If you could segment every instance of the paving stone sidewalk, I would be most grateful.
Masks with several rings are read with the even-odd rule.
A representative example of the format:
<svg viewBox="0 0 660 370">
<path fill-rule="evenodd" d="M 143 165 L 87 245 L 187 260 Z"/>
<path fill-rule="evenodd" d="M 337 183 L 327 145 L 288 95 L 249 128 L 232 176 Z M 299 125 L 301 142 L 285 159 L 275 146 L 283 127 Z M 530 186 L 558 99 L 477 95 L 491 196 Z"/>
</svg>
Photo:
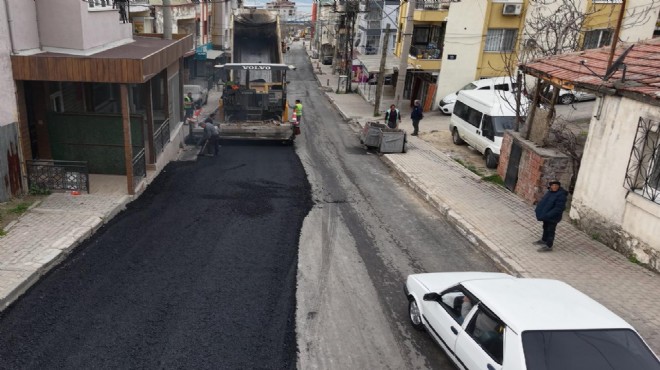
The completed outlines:
<svg viewBox="0 0 660 370">
<path fill-rule="evenodd" d="M 131 198 L 124 195 L 106 195 L 83 194 L 75 196 L 68 193 L 56 193 L 50 195 L 27 212 L 9 229 L 4 237 L 0 238 L 0 311 L 5 309 L 51 268 L 63 259 L 78 245 L 124 208 Z"/>
<path fill-rule="evenodd" d="M 566 219 L 558 225 L 554 251 L 549 253 L 539 253 L 532 243 L 540 238 L 541 224 L 535 220 L 534 208 L 501 186 L 486 182 L 429 144 L 418 138 L 409 136 L 408 150 L 406 154 L 386 154 L 381 158 L 396 171 L 407 184 L 443 214 L 460 232 L 512 274 L 525 277 L 550 278 L 562 280 L 591 296 L 628 321 L 638 330 L 656 353 L 660 353 L 660 276 L 629 261 L 625 257 L 591 238 L 576 228 Z M 328 96 L 344 117 L 353 119 L 362 124 L 371 118 L 373 107 L 357 94 L 338 94 L 327 92 Z"/>
</svg>

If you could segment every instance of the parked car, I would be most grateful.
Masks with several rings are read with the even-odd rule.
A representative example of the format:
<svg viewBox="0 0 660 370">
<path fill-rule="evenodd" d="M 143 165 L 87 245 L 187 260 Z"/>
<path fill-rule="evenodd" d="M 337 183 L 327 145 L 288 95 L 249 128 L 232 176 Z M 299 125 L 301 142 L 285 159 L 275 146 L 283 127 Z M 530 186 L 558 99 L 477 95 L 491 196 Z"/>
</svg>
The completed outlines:
<svg viewBox="0 0 660 370">
<path fill-rule="evenodd" d="M 516 116 L 516 98 L 514 94 L 508 91 L 478 90 L 465 90 L 459 92 L 457 100 L 454 104 L 454 110 L 450 120 L 449 129 L 452 135 L 452 142 L 457 145 L 468 144 L 473 148 L 483 154 L 488 168 L 497 168 L 504 131 L 515 128 Z M 521 110 L 523 115 L 527 108 L 527 102 L 526 97 Z"/>
<path fill-rule="evenodd" d="M 208 98 L 208 90 L 198 85 L 184 85 L 183 92 L 184 90 L 184 95 L 191 91 L 192 95 L 194 104 L 200 106 L 207 104 Z"/>
<path fill-rule="evenodd" d="M 502 273 L 476 272 L 450 272 L 446 273 L 430 273 L 409 275 L 404 287 L 409 307 L 409 319 L 414 329 L 425 330 L 437 342 L 460 369 L 477 370 L 507 370 L 542 369 L 547 370 L 660 369 L 660 361 L 630 324 L 594 300 L 564 282 L 546 279 L 518 278 Z"/>
<path fill-rule="evenodd" d="M 456 92 L 447 95 L 438 103 L 438 109 L 444 114 L 449 115 L 452 113 L 457 97 L 458 91 L 469 90 L 493 90 L 514 91 L 515 84 L 515 80 L 510 77 L 496 77 L 494 78 L 481 79 L 472 82 L 464 86 Z"/>
<path fill-rule="evenodd" d="M 324 55 L 322 59 L 322 64 L 325 65 L 332 65 L 333 60 L 333 56 L 331 55 Z"/>
<path fill-rule="evenodd" d="M 577 101 L 583 101 L 592 100 L 596 99 L 596 95 L 591 93 L 581 91 L 561 89 L 557 99 L 558 103 L 567 105 Z"/>
<path fill-rule="evenodd" d="M 386 85 L 392 85 L 392 75 L 385 75 L 383 84 Z M 376 85 L 377 83 L 377 75 L 373 75 L 368 81 L 368 84 L 371 85 Z"/>
</svg>

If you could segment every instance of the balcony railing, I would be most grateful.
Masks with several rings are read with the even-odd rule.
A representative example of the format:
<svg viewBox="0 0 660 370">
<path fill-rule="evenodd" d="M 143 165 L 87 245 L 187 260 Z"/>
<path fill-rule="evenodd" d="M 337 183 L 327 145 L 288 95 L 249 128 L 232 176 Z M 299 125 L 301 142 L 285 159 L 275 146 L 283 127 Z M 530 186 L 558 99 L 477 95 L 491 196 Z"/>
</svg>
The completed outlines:
<svg viewBox="0 0 660 370">
<path fill-rule="evenodd" d="M 417 0 L 415 5 L 415 9 L 420 10 L 448 10 L 450 5 L 451 0 Z"/>
<path fill-rule="evenodd" d="M 26 160 L 27 173 L 28 177 L 28 186 L 30 190 L 70 190 L 85 191 L 89 193 L 89 172 L 87 162 L 81 161 L 40 160 Z"/>
<path fill-rule="evenodd" d="M 154 149 L 157 155 L 163 151 L 166 145 L 170 140 L 170 130 L 169 119 L 166 119 L 154 133 Z"/>
<path fill-rule="evenodd" d="M 438 48 L 433 44 L 425 46 L 418 46 L 420 45 L 411 46 L 409 54 L 414 57 L 418 59 L 442 59 L 442 49 Z"/>
<path fill-rule="evenodd" d="M 133 189 L 135 189 L 142 180 L 142 179 L 146 178 L 146 165 L 145 150 L 143 147 L 134 157 L 132 162 L 133 166 Z"/>
</svg>

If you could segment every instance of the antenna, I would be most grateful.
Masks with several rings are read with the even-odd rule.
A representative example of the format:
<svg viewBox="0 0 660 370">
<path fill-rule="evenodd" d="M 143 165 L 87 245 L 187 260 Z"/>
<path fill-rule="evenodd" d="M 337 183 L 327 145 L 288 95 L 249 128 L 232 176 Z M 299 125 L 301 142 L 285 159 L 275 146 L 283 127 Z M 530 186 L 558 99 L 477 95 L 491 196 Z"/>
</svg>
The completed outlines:
<svg viewBox="0 0 660 370">
<path fill-rule="evenodd" d="M 605 73 L 603 80 L 606 81 L 619 69 L 628 53 L 631 51 L 634 45 L 632 45 L 626 49 L 613 63 L 608 69 Z"/>
</svg>

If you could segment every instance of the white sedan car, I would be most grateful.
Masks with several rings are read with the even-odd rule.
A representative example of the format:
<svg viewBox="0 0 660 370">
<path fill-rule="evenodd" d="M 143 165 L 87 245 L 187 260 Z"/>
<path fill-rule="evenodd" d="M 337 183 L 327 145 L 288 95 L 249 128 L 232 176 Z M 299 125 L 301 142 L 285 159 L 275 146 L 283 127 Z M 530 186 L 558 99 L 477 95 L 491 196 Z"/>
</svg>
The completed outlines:
<svg viewBox="0 0 660 370">
<path fill-rule="evenodd" d="M 472 272 L 410 274 L 404 287 L 409 303 L 409 317 L 414 328 L 427 331 L 452 359 L 459 369 L 490 370 L 506 369 L 553 370 L 660 369 L 660 362 L 632 326 L 600 304 L 567 284 L 556 280 L 518 278 L 500 273 Z"/>
</svg>

